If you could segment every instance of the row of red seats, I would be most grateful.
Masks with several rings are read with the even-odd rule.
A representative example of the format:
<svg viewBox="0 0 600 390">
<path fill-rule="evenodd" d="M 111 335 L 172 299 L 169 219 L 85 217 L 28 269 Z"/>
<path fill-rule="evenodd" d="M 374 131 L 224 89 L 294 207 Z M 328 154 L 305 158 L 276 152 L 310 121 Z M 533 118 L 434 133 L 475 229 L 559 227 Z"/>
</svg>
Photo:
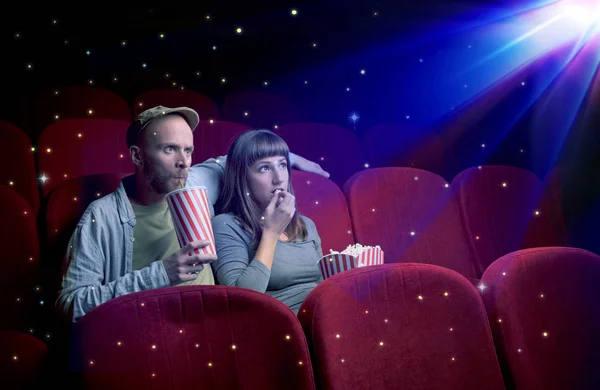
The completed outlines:
<svg viewBox="0 0 600 390">
<path fill-rule="evenodd" d="M 133 172 L 133 166 L 126 147 L 125 138 L 129 122 L 110 119 L 89 118 L 61 120 L 47 127 L 40 135 L 38 144 L 34 147 L 24 133 L 14 125 L 0 121 L 0 138 L 7 147 L 7 153 L 0 159 L 0 182 L 10 185 L 26 197 L 35 209 L 39 208 L 38 179 L 44 196 L 61 183 L 70 178 L 99 173 Z M 432 142 L 428 153 L 419 154 L 416 149 L 409 153 L 400 151 L 393 161 L 386 157 L 379 140 L 384 139 L 387 133 L 401 133 L 401 129 L 392 125 L 376 127 L 367 133 L 362 141 L 351 131 L 335 125 L 315 123 L 299 123 L 281 126 L 277 131 L 289 144 L 294 152 L 318 162 L 331 173 L 333 179 L 340 187 L 354 173 L 371 166 L 412 164 L 433 169 L 444 164 L 443 143 Z M 226 153 L 230 144 L 235 137 L 251 127 L 240 123 L 219 121 L 201 121 L 194 135 L 194 164 Z M 365 150 L 370 156 L 368 164 Z M 335 149 L 330 145 L 338 145 Z"/>
<path fill-rule="evenodd" d="M 26 135 L 12 124 L 0 121 L 0 139 L 8 151 L 0 157 L 0 183 L 13 187 L 29 201 L 36 212 L 40 206 L 40 193 L 44 198 L 61 183 L 71 178 L 94 174 L 113 173 L 132 173 L 134 169 L 126 145 L 125 138 L 129 122 L 111 119 L 89 118 L 60 120 L 44 129 L 39 138 L 37 146 L 32 145 Z M 443 143 L 437 136 L 431 135 L 425 139 L 409 141 L 398 137 L 409 132 L 398 125 L 380 125 L 366 132 L 362 139 L 349 130 L 336 125 L 317 123 L 291 123 L 281 126 L 276 130 L 288 143 L 294 152 L 320 164 L 330 173 L 333 181 L 340 187 L 355 173 L 370 167 L 395 166 L 413 166 L 441 174 L 447 161 L 447 154 Z M 201 121 L 194 135 L 195 152 L 192 162 L 197 163 L 226 153 L 230 144 L 235 137 L 251 127 L 240 123 L 220 121 Z"/>
<path fill-rule="evenodd" d="M 380 168 L 365 170 L 353 176 L 342 190 L 330 180 L 314 174 L 295 171 L 292 177 L 299 211 L 315 221 L 321 236 L 324 254 L 331 249 L 339 251 L 356 242 L 365 245 L 380 245 L 384 252 L 387 263 L 427 263 L 453 269 L 477 284 L 485 269 L 496 259 L 515 250 L 534 247 L 565 245 L 568 241 L 553 194 L 535 175 L 519 168 L 499 166 L 485 166 L 466 170 L 449 183 L 434 173 L 412 168 Z M 126 174 L 102 174 L 73 178 L 62 183 L 49 194 L 38 234 L 35 215 L 24 199 L 9 187 L 0 187 L 0 207 L 7 218 L 2 221 L 1 249 L 7 256 L 8 268 L 16 270 L 4 274 L 2 299 L 13 314 L 8 317 L 23 329 L 27 329 L 27 320 L 20 316 L 23 307 L 37 305 L 35 287 L 38 283 L 39 255 L 38 236 L 43 238 L 45 288 L 53 291 L 57 288 L 63 254 L 72 231 L 90 202 L 113 191 Z"/>
<path fill-rule="evenodd" d="M 387 264 L 356 269 L 336 275 L 317 286 L 306 299 L 297 317 L 280 302 L 264 294 L 238 288 L 218 286 L 175 287 L 141 292 L 120 297 L 92 310 L 73 327 L 70 372 L 84 389 L 192 388 L 329 389 L 475 389 L 596 389 L 600 387 L 599 350 L 600 307 L 595 303 L 600 291 L 600 256 L 580 249 L 552 247 L 527 249 L 508 254 L 495 261 L 483 274 L 482 281 L 486 288 L 479 291 L 457 272 L 429 264 Z M 28 352 L 13 341 L 6 349 L 16 360 Z M 31 363 L 25 368 L 34 369 L 37 356 L 29 351 Z"/>
<path fill-rule="evenodd" d="M 187 106 L 196 110 L 202 120 L 223 120 L 243 123 L 256 127 L 273 128 L 274 125 L 303 120 L 302 110 L 293 102 L 284 96 L 266 91 L 240 91 L 228 95 L 220 107 L 208 96 L 192 90 L 170 89 L 154 89 L 143 92 L 134 98 L 131 104 L 119 94 L 103 88 L 88 86 L 63 86 L 55 88 L 42 90 L 33 99 L 30 110 L 27 103 L 23 103 L 25 119 L 20 122 L 28 123 L 29 118 L 34 122 L 29 133 L 33 139 L 46 127 L 56 120 L 93 117 L 127 121 L 129 122 L 142 111 L 151 107 L 161 105 L 170 107 Z"/>
</svg>

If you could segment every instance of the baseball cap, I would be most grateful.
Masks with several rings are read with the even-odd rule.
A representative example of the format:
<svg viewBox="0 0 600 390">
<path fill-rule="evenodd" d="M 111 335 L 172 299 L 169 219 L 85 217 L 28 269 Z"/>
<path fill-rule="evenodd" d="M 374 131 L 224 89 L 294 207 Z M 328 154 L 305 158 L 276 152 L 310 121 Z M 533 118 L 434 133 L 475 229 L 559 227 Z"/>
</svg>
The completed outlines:
<svg viewBox="0 0 600 390">
<path fill-rule="evenodd" d="M 172 108 L 161 106 L 157 106 L 148 109 L 139 114 L 133 123 L 129 127 L 127 131 L 126 140 L 128 147 L 132 146 L 136 141 L 140 133 L 149 125 L 151 121 L 162 116 L 175 113 L 180 114 L 186 121 L 193 132 L 200 120 L 197 112 L 191 108 L 185 107 L 180 107 Z"/>
</svg>

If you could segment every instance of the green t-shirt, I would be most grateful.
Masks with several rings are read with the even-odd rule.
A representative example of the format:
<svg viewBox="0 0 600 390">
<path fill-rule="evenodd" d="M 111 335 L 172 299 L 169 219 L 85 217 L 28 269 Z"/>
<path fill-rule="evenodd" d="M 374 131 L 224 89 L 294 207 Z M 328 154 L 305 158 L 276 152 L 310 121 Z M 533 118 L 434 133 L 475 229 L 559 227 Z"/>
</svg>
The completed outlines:
<svg viewBox="0 0 600 390">
<path fill-rule="evenodd" d="M 132 269 L 137 270 L 147 267 L 153 262 L 163 260 L 179 249 L 180 247 L 168 207 L 167 202 L 165 201 L 156 205 L 144 206 L 131 203 L 136 219 L 134 230 Z M 189 282 L 185 282 L 177 285 L 214 285 L 214 279 L 210 265 L 205 265 L 203 270 L 196 279 Z"/>
</svg>

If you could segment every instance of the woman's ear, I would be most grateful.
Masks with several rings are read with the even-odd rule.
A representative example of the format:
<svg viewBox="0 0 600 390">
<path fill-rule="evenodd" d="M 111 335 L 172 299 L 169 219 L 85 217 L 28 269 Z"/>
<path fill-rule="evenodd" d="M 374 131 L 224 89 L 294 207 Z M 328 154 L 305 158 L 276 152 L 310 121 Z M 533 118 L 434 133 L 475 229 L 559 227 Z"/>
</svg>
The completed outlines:
<svg viewBox="0 0 600 390">
<path fill-rule="evenodd" d="M 141 168 L 143 167 L 143 165 L 142 152 L 140 147 L 136 145 L 134 145 L 129 148 L 132 161 L 135 165 Z"/>
</svg>

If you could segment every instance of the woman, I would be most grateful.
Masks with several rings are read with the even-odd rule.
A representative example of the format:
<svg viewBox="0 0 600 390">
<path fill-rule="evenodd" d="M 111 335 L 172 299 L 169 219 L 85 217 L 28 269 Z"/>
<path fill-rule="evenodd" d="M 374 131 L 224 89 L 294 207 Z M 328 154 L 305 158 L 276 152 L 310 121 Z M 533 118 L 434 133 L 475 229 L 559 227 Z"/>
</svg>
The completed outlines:
<svg viewBox="0 0 600 390">
<path fill-rule="evenodd" d="M 297 314 L 300 306 L 308 294 L 322 279 L 317 262 L 322 256 L 321 241 L 313 221 L 297 213 L 291 182 L 291 172 L 288 146 L 282 138 L 268 130 L 251 130 L 240 135 L 229 149 L 225 171 L 224 184 L 216 209 L 219 213 L 212 221 L 218 260 L 212 264 L 217 283 L 221 285 L 243 287 L 268 294 L 284 303 Z"/>
</svg>

